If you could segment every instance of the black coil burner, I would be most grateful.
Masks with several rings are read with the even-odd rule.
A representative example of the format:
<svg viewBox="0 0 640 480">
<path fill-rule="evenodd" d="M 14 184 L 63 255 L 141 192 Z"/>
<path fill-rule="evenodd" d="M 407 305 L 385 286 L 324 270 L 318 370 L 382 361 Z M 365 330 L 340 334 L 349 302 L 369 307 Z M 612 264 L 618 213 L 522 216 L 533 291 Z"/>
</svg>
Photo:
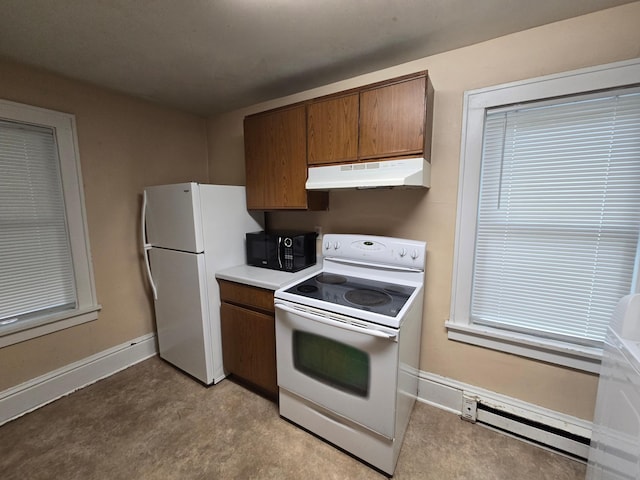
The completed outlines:
<svg viewBox="0 0 640 480">
<path fill-rule="evenodd" d="M 297 288 L 298 291 L 302 293 L 312 293 L 318 291 L 318 287 L 314 285 L 310 285 L 304 284 L 303 285 L 299 285 Z"/>
<path fill-rule="evenodd" d="M 327 273 L 322 273 L 315 277 L 316 281 L 323 284 L 342 284 L 347 282 L 347 280 L 344 276 L 335 274 Z"/>
<path fill-rule="evenodd" d="M 358 318 L 360 311 L 364 311 L 389 317 L 396 317 L 402 309 L 414 291 L 414 287 L 359 277 L 355 277 L 333 272 L 321 272 L 298 283 L 288 288 L 285 293 L 295 294 L 294 300 L 299 302 L 317 308 L 332 311 L 345 314 Z"/>
<path fill-rule="evenodd" d="M 353 290 L 347 291 L 344 296 L 347 301 L 353 304 L 367 307 L 384 305 L 390 303 L 392 300 L 391 296 L 384 292 L 376 290 L 366 289 L 357 289 Z"/>
</svg>

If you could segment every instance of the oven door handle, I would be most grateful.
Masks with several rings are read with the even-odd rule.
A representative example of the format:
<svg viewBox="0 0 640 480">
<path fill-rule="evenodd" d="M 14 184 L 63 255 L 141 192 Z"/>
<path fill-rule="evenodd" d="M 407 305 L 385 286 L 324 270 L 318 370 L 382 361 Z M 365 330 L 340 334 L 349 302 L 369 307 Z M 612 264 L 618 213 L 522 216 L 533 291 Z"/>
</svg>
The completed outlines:
<svg viewBox="0 0 640 480">
<path fill-rule="evenodd" d="M 340 321 L 334 320 L 305 311 L 298 309 L 279 303 L 275 303 L 275 307 L 287 312 L 294 314 L 313 321 L 331 326 L 333 326 L 347 330 L 389 340 L 396 338 L 398 334 L 391 334 L 384 332 L 360 327 Z"/>
</svg>

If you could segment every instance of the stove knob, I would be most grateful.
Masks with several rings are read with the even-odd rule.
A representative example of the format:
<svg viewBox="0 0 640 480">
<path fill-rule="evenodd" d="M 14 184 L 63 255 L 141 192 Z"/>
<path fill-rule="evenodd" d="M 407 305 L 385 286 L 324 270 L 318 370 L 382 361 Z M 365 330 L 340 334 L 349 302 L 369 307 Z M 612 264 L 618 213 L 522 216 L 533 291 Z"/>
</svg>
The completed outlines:
<svg viewBox="0 0 640 480">
<path fill-rule="evenodd" d="M 339 249 L 341 245 L 340 242 L 336 241 L 335 243 L 334 241 L 334 250 L 338 250 Z"/>
<path fill-rule="evenodd" d="M 407 252 L 408 251 L 404 248 L 401 248 L 399 252 L 399 256 L 402 258 L 406 256 Z"/>
<path fill-rule="evenodd" d="M 418 257 L 418 252 L 415 250 L 413 250 L 410 255 L 413 260 L 416 260 Z"/>
<path fill-rule="evenodd" d="M 327 242 L 329 241 L 325 242 L 324 246 L 325 250 L 329 250 L 331 247 L 331 242 Z"/>
</svg>

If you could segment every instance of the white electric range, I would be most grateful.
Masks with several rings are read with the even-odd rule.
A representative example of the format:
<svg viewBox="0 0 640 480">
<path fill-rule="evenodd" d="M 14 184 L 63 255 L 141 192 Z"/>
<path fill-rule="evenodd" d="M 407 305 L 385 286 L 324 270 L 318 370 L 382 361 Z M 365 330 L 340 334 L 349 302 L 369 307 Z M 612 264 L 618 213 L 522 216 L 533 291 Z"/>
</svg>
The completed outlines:
<svg viewBox="0 0 640 480">
<path fill-rule="evenodd" d="M 404 435 L 417 394 L 420 339 L 423 307 L 423 290 L 426 246 L 424 242 L 386 237 L 357 235 L 326 234 L 323 241 L 323 264 L 320 272 L 281 288 L 275 292 L 277 361 L 280 409 L 281 416 L 303 427 L 387 474 L 393 475 Z"/>
</svg>

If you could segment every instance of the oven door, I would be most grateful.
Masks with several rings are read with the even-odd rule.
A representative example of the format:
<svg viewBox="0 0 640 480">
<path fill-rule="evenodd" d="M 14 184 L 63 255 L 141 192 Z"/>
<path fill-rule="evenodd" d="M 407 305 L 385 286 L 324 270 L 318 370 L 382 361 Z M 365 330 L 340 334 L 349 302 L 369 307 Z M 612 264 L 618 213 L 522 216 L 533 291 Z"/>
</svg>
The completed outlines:
<svg viewBox="0 0 640 480">
<path fill-rule="evenodd" d="M 397 330 L 377 325 L 373 326 L 363 321 L 346 322 L 353 319 L 284 301 L 276 300 L 276 316 L 277 374 L 279 387 L 285 389 L 390 439 L 394 438 L 395 413 L 397 388 L 398 356 Z"/>
</svg>

